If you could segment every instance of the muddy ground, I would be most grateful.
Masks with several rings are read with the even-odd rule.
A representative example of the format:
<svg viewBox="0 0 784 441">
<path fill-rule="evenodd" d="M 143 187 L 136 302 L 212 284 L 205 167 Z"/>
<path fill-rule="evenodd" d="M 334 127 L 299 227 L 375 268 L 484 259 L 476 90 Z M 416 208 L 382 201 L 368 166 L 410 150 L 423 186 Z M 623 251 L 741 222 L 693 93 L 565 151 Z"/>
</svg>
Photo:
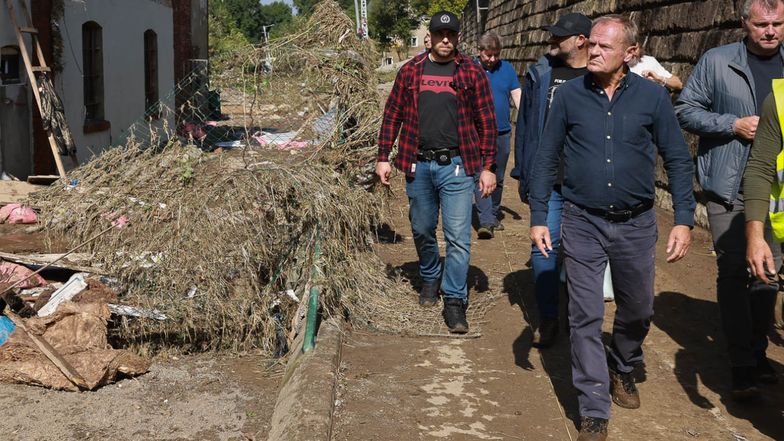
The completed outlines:
<svg viewBox="0 0 784 441">
<path fill-rule="evenodd" d="M 483 280 L 483 286 L 472 286 L 472 290 L 489 290 L 499 297 L 481 325 L 481 339 L 416 338 L 379 335 L 356 331 L 345 340 L 333 440 L 573 440 L 577 438 L 577 400 L 571 385 L 569 346 L 564 319 L 557 346 L 541 351 L 531 347 L 532 327 L 538 325 L 530 268 L 526 265 L 531 253 L 527 237 L 529 212 L 517 197 L 516 181 L 508 179 L 503 201 L 505 229 L 492 240 L 478 241 L 474 231 L 472 239 L 471 280 Z M 709 236 L 705 230 L 695 229 L 690 255 L 677 264 L 665 264 L 663 247 L 670 227 L 671 214 L 660 210 L 655 309 L 657 315 L 645 344 L 646 364 L 639 374 L 642 407 L 636 411 L 613 407 L 609 434 L 613 440 L 784 440 L 784 383 L 766 389 L 760 402 L 740 407 L 729 399 L 730 378 L 714 291 L 716 272 Z M 377 249 L 386 262 L 416 279 L 416 257 L 407 218 L 404 182 L 399 175 L 394 182 L 393 227 L 401 238 L 397 243 L 379 244 Z M 781 331 L 773 331 L 769 356 L 780 374 L 784 369 L 784 340 Z M 609 333 L 615 304 L 607 303 L 605 329 Z M 412 287 L 411 301 L 416 302 L 416 292 Z"/>
<path fill-rule="evenodd" d="M 173 440 L 266 440 L 283 370 L 278 361 L 251 354 L 229 356 L 210 354 L 191 356 L 161 354 L 155 358 L 148 373 L 134 379 L 126 379 L 92 392 L 60 392 L 32 386 L 0 384 L 0 409 L 4 410 L 0 422 L 0 440 L 18 441 L 69 440 L 115 440 L 120 441 Z M 65 251 L 65 241 L 50 248 L 45 245 L 43 234 L 27 234 L 25 225 L 0 225 L 0 251 L 16 253 L 51 251 Z M 45 278 L 62 277 L 62 274 L 44 272 Z"/>
</svg>

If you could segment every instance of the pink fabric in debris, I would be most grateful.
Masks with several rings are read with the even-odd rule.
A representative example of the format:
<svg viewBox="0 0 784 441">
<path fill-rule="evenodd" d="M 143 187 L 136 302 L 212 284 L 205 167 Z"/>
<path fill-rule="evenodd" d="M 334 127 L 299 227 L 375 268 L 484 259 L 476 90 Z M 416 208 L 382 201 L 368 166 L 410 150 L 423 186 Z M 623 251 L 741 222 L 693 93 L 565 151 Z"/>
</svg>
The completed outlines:
<svg viewBox="0 0 784 441">
<path fill-rule="evenodd" d="M 13 284 L 19 281 L 27 278 L 27 280 L 21 283 L 18 287 L 23 289 L 46 285 L 47 283 L 41 276 L 37 274 L 29 278 L 33 271 L 23 266 L 9 262 L 0 262 L 0 284 Z"/>
<path fill-rule="evenodd" d="M 33 209 L 19 204 L 9 204 L 0 208 L 0 223 L 5 222 L 12 224 L 31 224 L 37 222 L 37 215 Z"/>
<path fill-rule="evenodd" d="M 196 139 L 200 139 L 206 137 L 206 133 L 203 129 L 202 126 L 194 123 L 187 122 L 181 126 L 181 130 L 185 136 L 189 135 Z"/>
</svg>

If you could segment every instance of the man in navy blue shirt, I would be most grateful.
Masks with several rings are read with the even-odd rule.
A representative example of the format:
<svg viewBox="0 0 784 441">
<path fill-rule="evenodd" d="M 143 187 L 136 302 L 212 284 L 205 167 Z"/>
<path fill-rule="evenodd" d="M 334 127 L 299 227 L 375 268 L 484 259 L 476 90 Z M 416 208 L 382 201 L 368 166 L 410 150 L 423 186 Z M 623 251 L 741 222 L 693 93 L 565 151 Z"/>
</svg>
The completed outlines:
<svg viewBox="0 0 784 441">
<path fill-rule="evenodd" d="M 577 390 L 581 418 L 580 441 L 606 439 L 611 400 L 621 407 L 638 408 L 641 401 L 632 376 L 633 367 L 643 361 L 642 344 L 648 332 L 653 312 L 655 251 L 657 232 L 654 204 L 655 188 L 656 146 L 663 160 L 673 198 L 675 223 L 667 242 L 667 262 L 679 261 L 689 249 L 695 204 L 692 188 L 693 166 L 666 89 L 629 72 L 626 64 L 636 54 L 638 27 L 627 18 L 615 14 L 595 19 L 589 39 L 588 74 L 561 85 L 555 94 L 531 178 L 530 191 L 531 220 L 530 239 L 542 254 L 554 259 L 546 220 L 549 200 L 558 171 L 559 155 L 563 155 L 564 176 L 563 183 L 562 244 L 566 267 L 571 335 L 573 384 Z M 617 308 L 608 354 L 602 342 L 603 300 L 603 274 L 608 261 L 612 271 Z"/>
<path fill-rule="evenodd" d="M 480 226 L 477 231 L 479 239 L 492 239 L 495 230 L 503 230 L 503 226 L 499 220 L 499 214 L 507 163 L 510 153 L 510 136 L 511 132 L 510 115 L 510 97 L 515 108 L 519 108 L 521 93 L 520 84 L 514 67 L 507 61 L 500 59 L 501 41 L 497 34 L 493 32 L 487 32 L 479 39 L 479 60 L 489 78 L 493 96 L 498 131 L 497 138 L 496 169 L 496 188 L 489 198 L 482 198 L 482 192 L 477 184 L 475 195 L 476 207 Z"/>
</svg>

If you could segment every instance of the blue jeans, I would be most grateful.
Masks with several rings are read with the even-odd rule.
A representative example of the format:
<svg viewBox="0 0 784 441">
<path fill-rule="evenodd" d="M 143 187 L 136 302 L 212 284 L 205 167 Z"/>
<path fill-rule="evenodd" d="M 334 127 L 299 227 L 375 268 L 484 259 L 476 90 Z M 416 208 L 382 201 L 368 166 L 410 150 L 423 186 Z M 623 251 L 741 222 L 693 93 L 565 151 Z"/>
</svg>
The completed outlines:
<svg viewBox="0 0 784 441">
<path fill-rule="evenodd" d="M 511 131 L 497 137 L 496 174 L 496 179 L 497 185 L 490 197 L 482 198 L 482 193 L 477 182 L 475 190 L 475 200 L 480 226 L 486 226 L 496 225 L 497 221 L 502 197 L 504 179 L 510 151 L 510 139 Z"/>
<path fill-rule="evenodd" d="M 436 234 L 436 228 L 440 209 L 446 247 L 441 290 L 445 298 L 457 298 L 467 302 L 467 277 L 470 254 L 471 210 L 472 195 L 475 184 L 475 177 L 466 175 L 461 157 L 453 157 L 450 165 L 440 165 L 435 161 L 418 161 L 416 165 L 415 176 L 406 178 L 406 192 L 409 199 L 409 217 L 419 261 L 419 274 L 424 283 L 436 282 L 441 276 L 440 254 Z"/>
<path fill-rule="evenodd" d="M 559 270 L 557 261 L 561 240 L 561 218 L 564 200 L 560 192 L 553 190 L 548 205 L 547 223 L 553 250 L 549 253 L 549 257 L 545 257 L 536 246 L 532 246 L 531 260 L 533 269 L 535 290 L 540 319 L 554 319 L 558 318 Z"/>
</svg>

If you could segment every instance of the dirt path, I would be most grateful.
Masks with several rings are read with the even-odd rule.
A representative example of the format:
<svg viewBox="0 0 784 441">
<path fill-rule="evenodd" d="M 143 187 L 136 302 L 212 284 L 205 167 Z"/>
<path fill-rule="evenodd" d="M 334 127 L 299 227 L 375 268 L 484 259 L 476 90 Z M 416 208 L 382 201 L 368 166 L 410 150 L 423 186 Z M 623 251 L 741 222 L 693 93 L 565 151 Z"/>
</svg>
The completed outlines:
<svg viewBox="0 0 784 441">
<path fill-rule="evenodd" d="M 471 275 L 498 297 L 482 326 L 481 339 L 441 339 L 386 336 L 357 332 L 346 338 L 334 429 L 334 440 L 377 440 L 422 439 L 479 440 L 488 439 L 517 440 L 576 440 L 577 402 L 571 384 L 568 341 L 563 330 L 557 346 L 543 351 L 531 348 L 532 325 L 537 323 L 530 268 L 525 265 L 530 255 L 527 208 L 518 201 L 514 181 L 509 179 L 504 197 L 506 229 L 490 241 L 477 241 L 473 234 Z M 710 255 L 710 241 L 707 232 L 697 229 L 690 255 L 677 265 L 663 263 L 664 245 L 670 226 L 668 212 L 660 212 L 660 234 L 655 323 L 645 344 L 646 366 L 640 374 L 641 410 L 614 409 L 610 429 L 611 440 L 784 440 L 784 385 L 771 386 L 761 402 L 741 408 L 728 400 L 729 376 L 713 289 L 715 281 L 715 258 Z M 415 268 L 416 257 L 406 215 L 406 201 L 400 176 L 394 183 L 396 191 L 394 228 L 403 239 L 396 243 L 379 245 L 378 250 L 386 262 L 394 267 Z M 780 373 L 784 357 L 781 334 L 776 334 L 769 353 Z M 610 332 L 614 305 L 608 304 L 604 330 Z M 416 293 L 412 290 L 411 302 L 416 301 Z"/>
</svg>

